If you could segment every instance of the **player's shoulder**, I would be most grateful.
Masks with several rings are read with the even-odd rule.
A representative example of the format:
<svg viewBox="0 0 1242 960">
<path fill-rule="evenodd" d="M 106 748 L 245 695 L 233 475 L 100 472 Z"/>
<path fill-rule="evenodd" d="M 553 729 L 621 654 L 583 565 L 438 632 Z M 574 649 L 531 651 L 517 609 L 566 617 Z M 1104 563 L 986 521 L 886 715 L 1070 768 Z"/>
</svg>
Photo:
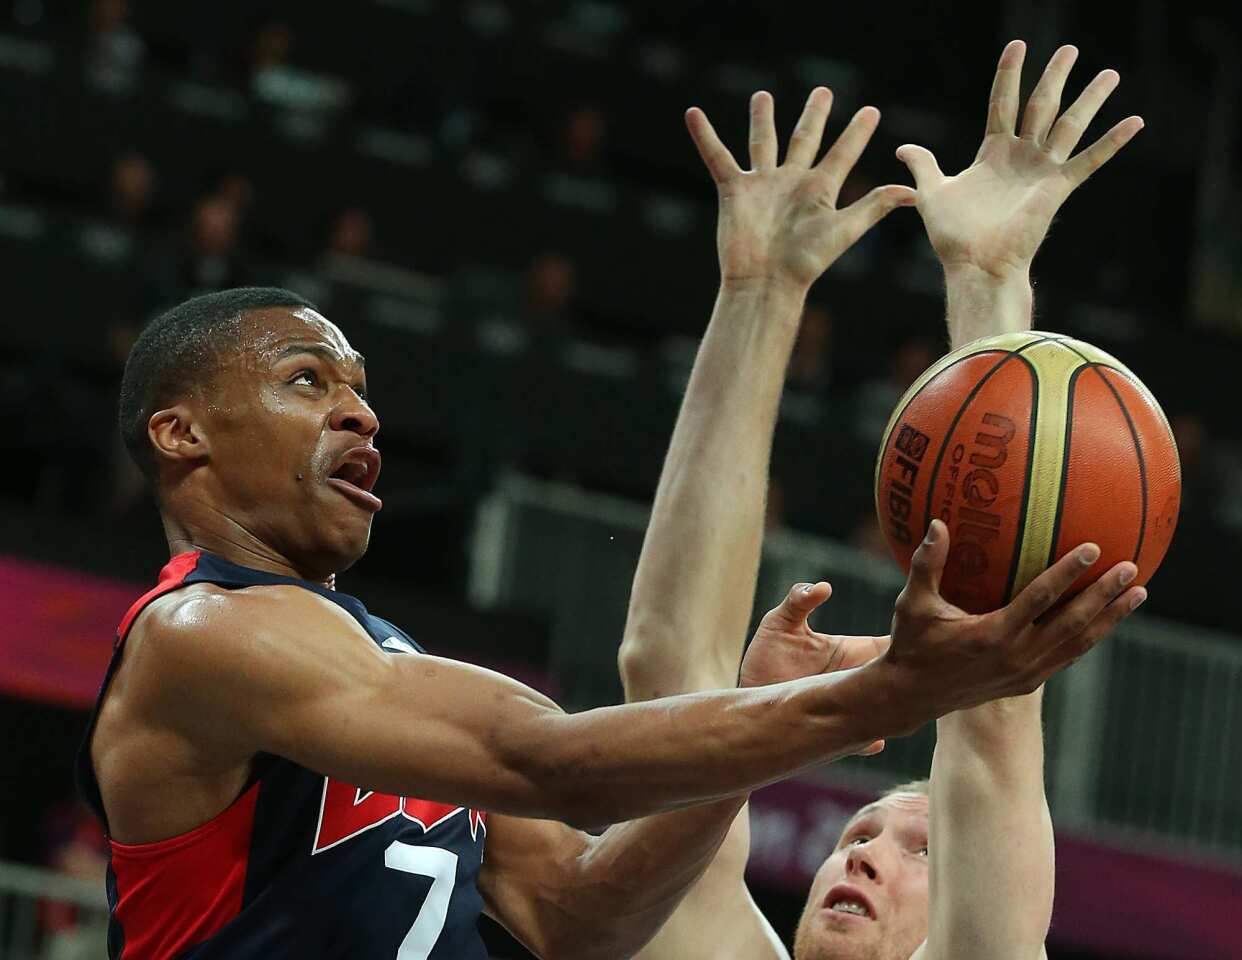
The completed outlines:
<svg viewBox="0 0 1242 960">
<path fill-rule="evenodd" d="M 294 585 L 266 584 L 233 589 L 205 582 L 187 585 L 151 601 L 135 619 L 126 642 L 127 659 L 157 657 L 167 670 L 179 662 L 195 669 L 207 660 L 217 664 L 237 656 L 254 655 L 257 645 L 268 645 L 294 636 L 312 644 L 323 631 L 307 630 L 309 624 L 327 625 L 340 618 L 343 624 L 353 624 L 346 611 L 314 592 Z"/>
</svg>

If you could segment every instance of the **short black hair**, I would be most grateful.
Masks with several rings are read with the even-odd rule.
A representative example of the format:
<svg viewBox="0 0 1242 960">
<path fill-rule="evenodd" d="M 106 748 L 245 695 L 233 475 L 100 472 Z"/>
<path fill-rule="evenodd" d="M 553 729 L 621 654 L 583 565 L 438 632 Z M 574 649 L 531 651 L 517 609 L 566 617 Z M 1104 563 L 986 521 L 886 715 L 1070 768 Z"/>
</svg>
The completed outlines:
<svg viewBox="0 0 1242 960">
<path fill-rule="evenodd" d="M 286 289 L 271 287 L 240 287 L 194 297 L 160 314 L 141 332 L 129 354 L 123 374 L 118 407 L 118 426 L 127 450 L 147 478 L 154 483 L 156 476 L 155 458 L 146 432 L 150 416 L 172 399 L 185 394 L 190 388 L 207 383 L 230 347 L 238 342 L 236 333 L 242 317 L 250 311 L 279 307 L 319 309 L 302 297 Z"/>
</svg>

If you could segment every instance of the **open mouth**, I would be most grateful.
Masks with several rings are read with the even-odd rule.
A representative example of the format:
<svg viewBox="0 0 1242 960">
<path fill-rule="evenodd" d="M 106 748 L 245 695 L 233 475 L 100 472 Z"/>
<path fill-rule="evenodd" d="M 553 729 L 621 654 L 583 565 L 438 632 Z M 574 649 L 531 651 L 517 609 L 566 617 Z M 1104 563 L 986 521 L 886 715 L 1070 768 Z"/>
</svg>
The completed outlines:
<svg viewBox="0 0 1242 960">
<path fill-rule="evenodd" d="M 325 482 L 361 507 L 375 513 L 382 507 L 382 501 L 371 492 L 379 476 L 381 461 L 378 451 L 369 446 L 360 446 L 347 451 L 338 462 Z"/>
<path fill-rule="evenodd" d="M 826 910 L 834 914 L 855 917 L 866 920 L 875 920 L 875 910 L 868 898 L 856 888 L 842 884 L 836 886 L 829 891 L 823 905 Z"/>
</svg>

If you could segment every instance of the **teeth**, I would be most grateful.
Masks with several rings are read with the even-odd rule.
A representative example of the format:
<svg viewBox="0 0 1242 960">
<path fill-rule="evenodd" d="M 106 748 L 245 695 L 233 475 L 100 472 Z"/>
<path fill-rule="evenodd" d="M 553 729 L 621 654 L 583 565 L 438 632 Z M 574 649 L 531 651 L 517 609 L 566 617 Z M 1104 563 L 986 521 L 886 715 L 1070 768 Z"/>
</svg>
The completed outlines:
<svg viewBox="0 0 1242 960">
<path fill-rule="evenodd" d="M 832 910 L 839 912 L 844 912 L 858 915 L 867 916 L 868 912 L 864 906 L 856 901 L 842 900 L 833 905 Z"/>
</svg>

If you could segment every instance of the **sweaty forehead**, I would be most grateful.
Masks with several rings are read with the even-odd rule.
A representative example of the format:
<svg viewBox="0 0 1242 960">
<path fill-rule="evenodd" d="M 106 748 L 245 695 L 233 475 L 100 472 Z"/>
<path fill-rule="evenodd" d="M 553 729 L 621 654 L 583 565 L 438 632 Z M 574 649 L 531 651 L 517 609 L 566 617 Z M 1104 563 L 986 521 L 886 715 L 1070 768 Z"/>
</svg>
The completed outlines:
<svg viewBox="0 0 1242 960">
<path fill-rule="evenodd" d="M 242 326 L 248 352 L 273 359 L 291 344 L 312 344 L 327 350 L 337 361 L 361 363 L 363 358 L 350 344 L 342 331 L 333 323 L 311 308 L 303 307 L 279 307 L 249 312 L 246 316 Z"/>
</svg>

